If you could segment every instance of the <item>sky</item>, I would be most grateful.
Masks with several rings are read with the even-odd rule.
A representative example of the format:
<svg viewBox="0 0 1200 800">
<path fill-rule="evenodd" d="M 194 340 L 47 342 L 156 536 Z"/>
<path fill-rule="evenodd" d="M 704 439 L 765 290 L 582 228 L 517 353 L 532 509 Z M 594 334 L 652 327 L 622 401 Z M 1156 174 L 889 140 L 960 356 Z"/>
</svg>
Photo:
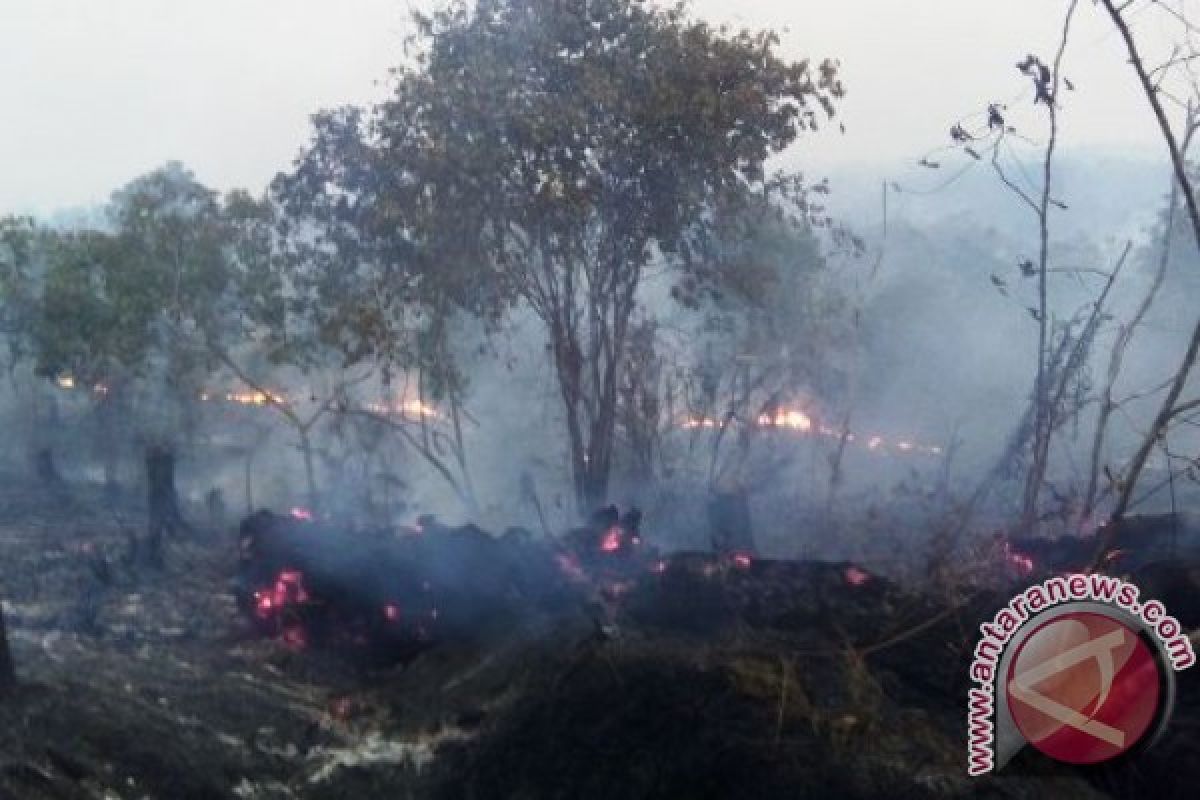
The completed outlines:
<svg viewBox="0 0 1200 800">
<path fill-rule="evenodd" d="M 308 137 L 308 115 L 321 108 L 370 101 L 384 95 L 388 68 L 402 61 L 410 9 L 425 0 L 0 0 L 0 211 L 41 213 L 102 203 L 114 188 L 172 158 L 185 162 L 211 187 L 260 189 L 291 161 Z M 907 171 L 919 156 L 946 142 L 949 126 L 996 99 L 1028 104 L 1027 82 L 1014 64 L 1029 51 L 1051 57 L 1067 6 L 1064 0 L 693 0 L 694 14 L 714 21 L 782 31 L 782 48 L 789 57 L 838 58 L 848 94 L 839 111 L 845 134 L 834 127 L 802 141 L 793 156 L 816 172 L 863 164 L 887 174 Z M 1097 148 L 1111 153 L 1158 154 L 1162 149 L 1112 26 L 1091 0 L 1080 0 L 1066 72 L 1079 89 L 1066 99 L 1063 139 L 1068 149 Z M 1148 4 L 1130 11 L 1140 34 L 1163 37 L 1169 21 Z"/>
</svg>

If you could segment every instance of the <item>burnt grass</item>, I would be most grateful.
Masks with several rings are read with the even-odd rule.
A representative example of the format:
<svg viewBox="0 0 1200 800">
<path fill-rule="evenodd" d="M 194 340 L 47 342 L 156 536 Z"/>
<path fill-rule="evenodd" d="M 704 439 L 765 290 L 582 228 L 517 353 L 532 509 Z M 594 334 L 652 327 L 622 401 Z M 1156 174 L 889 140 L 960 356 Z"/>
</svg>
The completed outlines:
<svg viewBox="0 0 1200 800">
<path fill-rule="evenodd" d="M 677 555 L 662 574 L 648 574 L 615 596 L 586 592 L 554 613 L 527 614 L 467 639 L 443 642 L 406 664 L 382 668 L 260 637 L 238 612 L 233 593 L 236 556 L 235 521 L 213 523 L 168 544 L 164 570 L 148 570 L 128 560 L 130 536 L 141 534 L 145 521 L 135 502 L 114 504 L 85 488 L 48 492 L 10 478 L 0 489 L 0 586 L 20 687 L 0 703 L 0 798 L 572 798 L 951 798 L 1192 797 L 1200 766 L 1196 750 L 1197 688 L 1190 672 L 1181 674 L 1181 707 L 1164 741 L 1135 764 L 1087 774 L 1053 764 L 1028 751 L 1000 775 L 976 781 L 965 776 L 966 664 L 977 626 L 1004 601 L 1002 592 L 982 591 L 948 600 L 901 588 L 875 575 L 864 581 L 845 564 L 756 562 L 744 570 L 697 555 Z"/>
</svg>

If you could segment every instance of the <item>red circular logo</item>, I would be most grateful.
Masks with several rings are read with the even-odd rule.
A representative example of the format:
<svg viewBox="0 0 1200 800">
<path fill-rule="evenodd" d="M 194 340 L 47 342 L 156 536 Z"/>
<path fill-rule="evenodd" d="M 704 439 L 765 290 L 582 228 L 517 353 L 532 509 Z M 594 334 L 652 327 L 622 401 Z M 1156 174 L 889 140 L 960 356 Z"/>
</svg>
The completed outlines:
<svg viewBox="0 0 1200 800">
<path fill-rule="evenodd" d="M 1006 688 L 1010 712 L 1024 739 L 1055 760 L 1076 764 L 1094 764 L 1114 758 L 1136 747 L 1156 720 L 1162 700 L 1160 665 L 1152 650 L 1135 631 L 1119 620 L 1101 613 L 1079 611 L 1060 615 L 1037 628 L 1021 644 L 1009 666 Z"/>
</svg>

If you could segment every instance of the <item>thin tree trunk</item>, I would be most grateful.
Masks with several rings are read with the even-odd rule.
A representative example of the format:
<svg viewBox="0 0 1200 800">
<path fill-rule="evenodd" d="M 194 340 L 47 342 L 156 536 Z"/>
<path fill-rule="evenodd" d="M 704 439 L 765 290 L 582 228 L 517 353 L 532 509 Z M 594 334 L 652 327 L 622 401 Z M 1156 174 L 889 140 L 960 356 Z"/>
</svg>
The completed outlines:
<svg viewBox="0 0 1200 800">
<path fill-rule="evenodd" d="M 1156 86 L 1148 73 L 1130 29 L 1113 0 L 1101 0 L 1123 40 L 1133 68 L 1157 122 L 1168 149 L 1172 164 L 1198 249 L 1200 249 L 1200 211 L 1187 170 L 1185 155 L 1168 120 Z M 1190 339 L 1185 355 L 1176 372 L 1154 422 L 1126 471 L 1112 516 L 1113 521 L 1118 520 L 1127 512 L 1136 486 L 1150 454 L 1178 412 L 1176 406 L 1186 384 L 1200 348 L 1200 320 L 1198 320 Z M 1117 526 L 1109 526 L 1112 533 L 1105 537 L 1104 550 L 1108 546 Z"/>
<path fill-rule="evenodd" d="M 16 687 L 17 681 L 8 641 L 5 620 L 2 608 L 0 608 L 0 696 L 7 695 Z"/>
<path fill-rule="evenodd" d="M 300 447 L 304 464 L 307 496 L 309 505 L 312 510 L 316 510 L 319 504 L 319 500 L 316 480 L 312 446 L 309 431 L 305 429 L 300 429 Z"/>
<path fill-rule="evenodd" d="M 1053 411 L 1051 407 L 1047 370 L 1047 352 L 1049 328 L 1048 288 L 1049 254 L 1049 216 L 1053 201 L 1051 196 L 1053 160 L 1058 140 L 1058 97 L 1061 80 L 1061 65 L 1068 41 L 1071 24 L 1078 0 L 1072 0 L 1064 22 L 1058 50 L 1053 64 L 1047 101 L 1050 124 L 1050 131 L 1043 160 L 1043 182 L 1040 201 L 1037 207 L 1039 230 L 1038 292 L 1039 326 L 1038 358 L 1035 388 L 1035 421 L 1032 464 L 1028 474 L 1023 501 L 1022 528 L 1028 530 L 1036 524 L 1038 513 L 1038 503 L 1048 463 Z"/>
<path fill-rule="evenodd" d="M 1164 281 L 1169 262 L 1171 241 L 1178 203 L 1178 184 L 1172 179 L 1169 200 L 1169 206 L 1158 267 L 1150 287 L 1127 325 L 1122 326 L 1112 348 L 1091 450 L 1088 483 L 1080 516 L 1081 525 L 1086 523 L 1091 517 L 1097 501 L 1099 476 L 1109 421 L 1116 406 L 1114 399 L 1114 387 L 1122 369 L 1124 358 L 1137 326 L 1143 321 Z"/>
<path fill-rule="evenodd" d="M 148 533 L 145 552 L 141 554 L 141 560 L 152 566 L 162 566 L 164 542 L 166 537 L 185 532 L 189 527 L 183 516 L 176 486 L 175 476 L 176 456 L 170 447 L 156 444 L 147 448 L 145 456 L 148 508 Z"/>
<path fill-rule="evenodd" d="M 250 514 L 254 513 L 253 485 L 253 468 L 254 452 L 252 449 L 247 452 L 245 462 L 244 490 L 246 506 L 246 513 Z"/>
</svg>

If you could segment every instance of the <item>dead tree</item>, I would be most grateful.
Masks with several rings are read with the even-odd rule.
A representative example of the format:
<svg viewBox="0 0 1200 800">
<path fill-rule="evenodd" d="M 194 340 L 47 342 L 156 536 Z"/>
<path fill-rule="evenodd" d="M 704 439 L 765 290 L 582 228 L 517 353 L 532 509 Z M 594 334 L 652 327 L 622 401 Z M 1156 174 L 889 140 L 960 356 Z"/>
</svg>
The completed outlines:
<svg viewBox="0 0 1200 800">
<path fill-rule="evenodd" d="M 145 463 L 147 486 L 148 530 L 145 552 L 140 554 L 143 561 L 153 566 L 162 566 L 164 539 L 191 530 L 182 512 L 175 479 L 176 456 L 174 450 L 168 445 L 156 443 L 147 447 L 145 453 Z"/>
<path fill-rule="evenodd" d="M 1037 215 L 1039 246 L 1037 269 L 1038 293 L 1037 319 L 1039 335 L 1034 404 L 1035 408 L 1031 466 L 1027 475 L 1022 504 L 1022 527 L 1032 527 L 1037 519 L 1038 501 L 1045 478 L 1053 426 L 1050 383 L 1047 368 L 1049 340 L 1048 277 L 1049 269 L 1049 237 L 1051 208 L 1061 205 L 1052 197 L 1052 168 L 1058 136 L 1058 94 L 1062 78 L 1061 67 L 1067 44 L 1072 20 L 1077 6 L 1077 0 L 1072 0 L 1063 27 L 1058 49 L 1053 64 L 1049 70 L 1031 57 L 1021 66 L 1035 72 L 1039 99 L 1046 104 L 1049 122 L 1049 133 L 1042 164 L 1042 184 L 1040 197 L 1034 202 L 1022 190 L 1016 189 Z"/>
<path fill-rule="evenodd" d="M 277 411 L 296 433 L 305 471 L 307 502 L 314 510 L 320 505 L 320 498 L 316 479 L 315 456 L 312 435 L 317 425 L 339 402 L 350 388 L 366 381 L 371 375 L 370 370 L 357 378 L 339 380 L 308 415 L 301 415 L 288 400 L 277 393 L 269 390 L 251 376 L 228 351 L 211 338 L 207 343 L 207 351 L 227 368 L 243 384 L 262 397 L 266 406 Z"/>
<path fill-rule="evenodd" d="M 1129 60 L 1153 114 L 1169 154 L 1175 178 L 1184 201 L 1184 210 L 1191 225 L 1197 248 L 1200 249 L 1200 212 L 1192 183 L 1187 171 L 1185 146 L 1176 133 L 1168 117 L 1163 98 L 1171 96 L 1162 85 L 1168 71 L 1176 64 L 1188 64 L 1189 60 L 1176 54 L 1161 66 L 1151 69 L 1145 63 L 1140 49 L 1124 15 L 1128 3 L 1118 3 L 1113 0 L 1100 1 L 1120 35 L 1129 56 Z M 1182 414 L 1200 406 L 1200 400 L 1180 401 L 1200 349 L 1200 319 L 1198 319 L 1190 337 L 1185 354 L 1169 383 L 1165 394 L 1151 426 L 1121 478 L 1116 504 L 1111 516 L 1114 521 L 1122 518 L 1128 510 L 1141 474 L 1151 453 L 1159 445 L 1171 424 Z M 1159 8 L 1177 18 L 1190 32 L 1195 28 L 1180 12 L 1163 4 L 1157 4 Z M 1197 92 L 1197 81 L 1193 78 L 1191 82 L 1192 91 Z M 1118 526 L 1112 524 L 1108 529 L 1115 533 Z"/>
<path fill-rule="evenodd" d="M 1091 519 L 1099 496 L 1099 478 L 1108 426 L 1112 415 L 1120 406 L 1114 396 L 1114 387 L 1122 369 L 1126 353 L 1136 330 L 1148 313 L 1165 279 L 1170 259 L 1171 242 L 1178 210 L 1179 184 L 1172 178 L 1168 202 L 1168 208 L 1159 257 L 1155 273 L 1150 285 L 1130 320 L 1121 326 L 1112 347 L 1106 374 L 1106 383 L 1099 399 L 1100 405 L 1091 450 L 1088 479 L 1080 516 L 1081 526 Z M 1185 153 L 1196 130 L 1198 118 L 1192 107 L 1189 111 L 1190 121 L 1183 145 Z"/>
<path fill-rule="evenodd" d="M 7 695 L 15 688 L 17 680 L 8 642 L 6 625 L 2 608 L 0 608 L 0 696 Z"/>
</svg>

